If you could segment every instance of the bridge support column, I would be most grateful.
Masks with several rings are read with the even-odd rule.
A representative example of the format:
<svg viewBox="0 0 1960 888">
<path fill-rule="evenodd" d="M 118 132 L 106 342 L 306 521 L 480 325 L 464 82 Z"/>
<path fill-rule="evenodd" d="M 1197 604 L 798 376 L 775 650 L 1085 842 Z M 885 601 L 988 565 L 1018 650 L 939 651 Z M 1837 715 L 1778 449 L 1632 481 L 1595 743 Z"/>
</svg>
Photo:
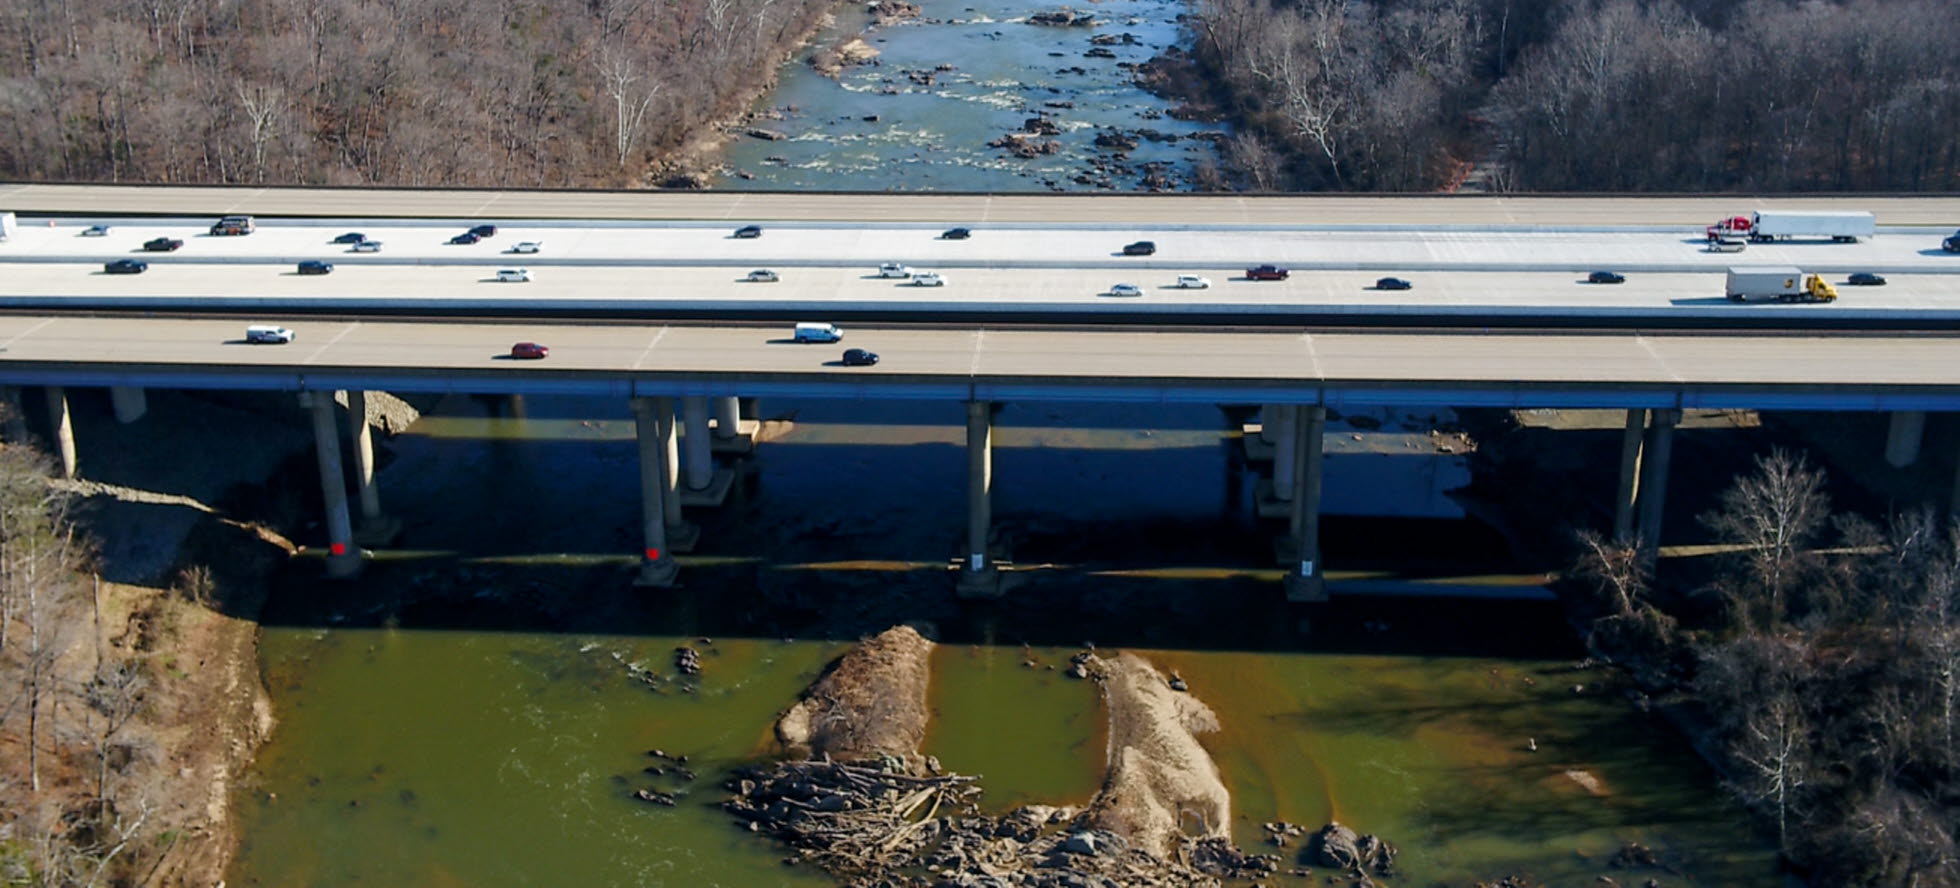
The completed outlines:
<svg viewBox="0 0 1960 888">
<path fill-rule="evenodd" d="M 662 495 L 658 502 L 662 510 L 667 547 L 675 552 L 692 552 L 699 538 L 699 528 L 685 521 L 683 514 L 680 453 L 677 443 L 677 422 L 674 399 L 670 397 L 653 398 L 656 420 L 654 427 L 660 442 L 658 468 Z"/>
<path fill-rule="evenodd" d="M 341 460 L 334 399 L 326 392 L 301 392 L 300 404 L 310 412 L 326 512 L 326 526 L 329 541 L 325 575 L 332 579 L 349 579 L 359 574 L 364 564 L 364 553 L 354 541 L 344 472 Z"/>
<path fill-rule="evenodd" d="M 50 416 L 50 428 L 60 460 L 64 477 L 72 479 L 77 475 L 77 455 L 72 426 L 72 419 L 64 388 L 51 386 L 44 389 Z"/>
<path fill-rule="evenodd" d="M 753 450 L 755 433 L 760 428 L 757 421 L 744 418 L 742 399 L 733 396 L 711 398 L 710 405 L 713 415 L 713 428 L 712 449 L 718 453 L 746 454 Z"/>
<path fill-rule="evenodd" d="M 119 423 L 128 424 L 138 421 L 146 412 L 146 401 L 145 390 L 140 387 L 117 386 L 109 388 L 115 417 Z"/>
<path fill-rule="evenodd" d="M 993 598 L 1002 595 L 998 570 L 990 551 L 992 466 L 991 449 L 993 406 L 990 402 L 971 401 L 967 404 L 966 450 L 968 471 L 967 504 L 967 536 L 956 593 L 963 598 Z"/>
<path fill-rule="evenodd" d="M 636 397 L 631 400 L 636 423 L 642 502 L 643 557 L 635 580 L 636 585 L 650 587 L 670 587 L 678 579 L 678 566 L 668 546 L 667 539 L 668 456 L 672 448 L 671 433 L 671 399 Z"/>
<path fill-rule="evenodd" d="M 377 484 L 374 479 L 375 462 L 366 391 L 348 390 L 347 399 L 350 427 L 350 452 L 353 460 L 355 484 L 361 511 L 360 529 L 358 539 L 363 545 L 385 545 L 400 532 L 400 522 L 382 513 Z"/>
<path fill-rule="evenodd" d="M 1667 480 L 1670 468 L 1674 429 L 1680 418 L 1680 411 L 1673 409 L 1657 409 L 1652 411 L 1639 478 L 1638 555 L 1643 564 L 1651 567 L 1657 557 L 1666 497 Z"/>
<path fill-rule="evenodd" d="M 1286 599 L 1292 602 L 1321 602 L 1327 600 L 1319 548 L 1320 507 L 1324 461 L 1323 453 L 1326 408 L 1317 404 L 1293 408 L 1292 449 L 1283 452 L 1292 463 L 1295 483 L 1291 526 L 1294 558 L 1284 582 Z"/>
<path fill-rule="evenodd" d="M 0 414 L 5 414 L 0 419 L 4 421 L 4 426 L 0 428 L 6 442 L 13 444 L 27 444 L 29 437 L 19 388 L 15 386 L 2 386 L 0 390 Z"/>
<path fill-rule="evenodd" d="M 1642 461 L 1643 441 L 1648 411 L 1644 408 L 1632 408 L 1627 410 L 1622 438 L 1612 540 L 1617 544 L 1624 545 L 1631 543 L 1634 537 L 1635 507 L 1640 489 L 1639 478 Z"/>
<path fill-rule="evenodd" d="M 1917 461 L 1923 438 L 1926 415 L 1925 411 L 1895 411 L 1890 414 L 1890 422 L 1885 449 L 1885 459 L 1891 466 L 1903 468 Z"/>
<path fill-rule="evenodd" d="M 1272 492 L 1275 499 L 1284 502 L 1292 502 L 1295 497 L 1297 462 L 1292 455 L 1297 446 L 1297 440 L 1301 425 L 1298 407 L 1273 405 L 1271 424 L 1275 425 L 1275 453 Z"/>
<path fill-rule="evenodd" d="M 718 469 L 713 458 L 714 440 L 709 421 L 710 410 L 709 399 L 704 396 L 688 396 L 681 399 L 685 427 L 683 441 L 685 490 L 681 491 L 682 506 L 720 506 L 725 500 L 734 480 L 734 471 L 723 468 Z"/>
<path fill-rule="evenodd" d="M 1260 409 L 1261 427 L 1259 437 L 1266 445 L 1277 445 L 1279 428 L 1282 421 L 1282 416 L 1288 409 L 1282 405 L 1276 404 L 1263 404 Z"/>
</svg>

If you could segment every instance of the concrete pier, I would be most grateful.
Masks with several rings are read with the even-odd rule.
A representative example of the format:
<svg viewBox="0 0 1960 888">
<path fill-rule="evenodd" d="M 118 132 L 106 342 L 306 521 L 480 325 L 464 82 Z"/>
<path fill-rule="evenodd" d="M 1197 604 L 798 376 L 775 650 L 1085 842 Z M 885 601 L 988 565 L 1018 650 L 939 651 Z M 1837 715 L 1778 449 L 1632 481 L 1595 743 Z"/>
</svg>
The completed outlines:
<svg viewBox="0 0 1960 888">
<path fill-rule="evenodd" d="M 658 459 L 659 479 L 663 495 L 658 500 L 662 510 L 667 548 L 675 552 L 691 552 L 699 538 L 699 529 L 684 520 L 680 473 L 681 469 L 679 449 L 677 445 L 677 422 L 674 399 L 665 396 L 652 399 L 655 416 L 654 429 L 659 442 Z"/>
<path fill-rule="evenodd" d="M 703 396 L 686 396 L 682 401 L 684 428 L 682 444 L 685 456 L 683 462 L 685 487 L 680 492 L 682 506 L 719 506 L 724 503 L 734 480 L 734 472 L 730 469 L 717 467 L 714 458 L 714 437 L 710 427 L 709 399 Z"/>
<path fill-rule="evenodd" d="M 1615 510 L 1612 541 L 1622 545 L 1631 543 L 1634 535 L 1635 509 L 1640 487 L 1639 480 L 1648 410 L 1641 408 L 1633 408 L 1626 411 L 1626 419 L 1622 438 L 1617 492 L 1614 500 Z"/>
<path fill-rule="evenodd" d="M 375 465 L 371 426 L 368 420 L 367 392 L 359 390 L 349 390 L 347 396 L 350 427 L 349 443 L 353 464 L 355 484 L 361 511 L 357 541 L 366 546 L 386 545 L 400 533 L 400 521 L 384 514 L 381 509 L 378 486 L 374 478 Z"/>
<path fill-rule="evenodd" d="M 966 433 L 968 526 L 965 550 L 962 554 L 957 595 L 968 598 L 992 598 L 1001 595 L 998 571 L 990 550 L 992 465 L 991 450 L 993 404 L 988 402 L 972 401 L 966 403 L 967 421 Z"/>
<path fill-rule="evenodd" d="M 1925 411 L 1895 411 L 1890 414 L 1890 421 L 1885 449 L 1885 459 L 1891 466 L 1903 468 L 1917 462 L 1923 438 L 1926 416 Z"/>
<path fill-rule="evenodd" d="M 754 450 L 755 436 L 760 426 L 758 420 L 744 417 L 744 399 L 733 396 L 711 398 L 710 403 L 713 427 L 712 450 L 717 453 L 734 454 L 747 454 Z"/>
<path fill-rule="evenodd" d="M 671 432 L 671 399 L 632 398 L 632 408 L 635 414 L 642 501 L 643 553 L 635 584 L 648 587 L 670 587 L 678 578 L 678 566 L 667 544 L 667 464 L 673 441 L 663 431 Z M 666 421 L 662 421 L 663 405 Z"/>
<path fill-rule="evenodd" d="M 1641 561 L 1651 567 L 1657 557 L 1666 497 L 1674 430 L 1680 418 L 1680 411 L 1673 409 L 1657 409 L 1651 412 L 1651 421 L 1647 430 L 1645 450 L 1640 468 L 1637 546 Z"/>
<path fill-rule="evenodd" d="M 326 561 L 326 577 L 334 579 L 347 579 L 358 575 L 364 565 L 364 553 L 354 541 L 335 413 L 337 405 L 331 396 L 323 392 L 301 392 L 300 404 L 310 412 L 314 434 L 318 466 L 323 490 L 329 546 Z"/>
<path fill-rule="evenodd" d="M 75 478 L 77 470 L 77 455 L 72 425 L 72 419 L 64 388 L 51 386 L 44 389 L 50 416 L 50 428 L 65 478 Z"/>
<path fill-rule="evenodd" d="M 1290 452 L 1294 466 L 1294 485 L 1292 533 L 1294 559 L 1284 582 L 1286 598 L 1291 602 L 1321 602 L 1327 600 L 1319 549 L 1320 506 L 1324 460 L 1323 454 L 1326 411 L 1324 406 L 1312 405 L 1295 408 L 1292 429 L 1293 446 Z"/>
<path fill-rule="evenodd" d="M 146 414 L 146 401 L 145 390 L 140 387 L 116 386 L 109 389 L 115 417 L 119 423 L 125 424 L 134 423 Z"/>
<path fill-rule="evenodd" d="M 0 425 L 0 434 L 4 434 L 4 441 L 13 444 L 27 444 L 29 436 L 19 387 L 13 386 L 0 386 L 0 412 L 4 425 Z"/>
<path fill-rule="evenodd" d="M 1278 427 L 1274 430 L 1275 454 L 1272 493 L 1274 499 L 1289 503 L 1294 501 L 1298 463 L 1292 456 L 1296 450 L 1300 423 L 1298 407 L 1275 405 L 1270 423 Z"/>
</svg>

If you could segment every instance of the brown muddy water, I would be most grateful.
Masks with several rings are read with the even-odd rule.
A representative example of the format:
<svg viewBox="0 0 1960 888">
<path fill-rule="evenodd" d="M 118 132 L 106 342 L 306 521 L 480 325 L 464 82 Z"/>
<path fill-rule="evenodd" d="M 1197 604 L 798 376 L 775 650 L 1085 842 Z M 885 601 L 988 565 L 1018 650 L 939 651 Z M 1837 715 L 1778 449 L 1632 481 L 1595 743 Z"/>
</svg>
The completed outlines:
<svg viewBox="0 0 1960 888">
<path fill-rule="evenodd" d="M 685 588 L 651 592 L 628 585 L 639 510 L 631 424 L 617 404 L 532 399 L 517 420 L 500 401 L 454 399 L 395 442 L 382 476 L 384 504 L 408 524 L 404 543 L 351 587 L 311 583 L 299 565 L 268 607 L 262 651 L 280 725 L 238 798 L 243 842 L 230 885 L 825 885 L 716 809 L 727 770 L 771 753 L 770 722 L 854 638 L 909 619 L 933 624 L 938 638 L 927 749 L 952 770 L 983 775 L 990 805 L 1085 802 L 1099 783 L 1104 739 L 1094 688 L 1051 669 L 1084 644 L 1133 649 L 1186 678 L 1225 726 L 1203 739 L 1233 792 L 1235 836 L 1253 847 L 1262 821 L 1280 818 L 1315 826 L 1333 817 L 1402 846 L 1400 885 L 1462 885 L 1511 873 L 1562 886 L 1609 874 L 1624 884 L 1778 886 L 1771 855 L 1668 727 L 1631 707 L 1612 675 L 1572 666 L 1581 653 L 1552 602 L 1520 597 L 1502 539 L 1469 519 L 1432 517 L 1439 505 L 1382 475 L 1409 469 L 1369 451 L 1330 461 L 1329 477 L 1367 507 L 1327 520 L 1329 568 L 1378 583 L 1427 586 L 1426 596 L 1353 594 L 1308 609 L 1282 603 L 1229 420 L 1207 407 L 1015 404 L 1001 413 L 995 509 L 1018 564 L 1044 565 L 1001 602 L 956 602 L 944 567 L 962 535 L 964 480 L 958 403 L 764 402 L 778 436 L 748 462 L 730 505 L 697 515 L 704 542 L 684 563 Z M 1670 871 L 1612 871 L 1606 859 L 1628 840 L 1655 847 Z M 644 774 L 654 747 L 688 756 L 694 779 Z M 685 643 L 703 650 L 704 675 L 678 676 L 672 650 Z M 658 809 L 630 798 L 638 787 L 684 792 L 680 806 Z M 1463 471 L 1459 457 L 1430 457 L 1435 478 Z"/>
</svg>

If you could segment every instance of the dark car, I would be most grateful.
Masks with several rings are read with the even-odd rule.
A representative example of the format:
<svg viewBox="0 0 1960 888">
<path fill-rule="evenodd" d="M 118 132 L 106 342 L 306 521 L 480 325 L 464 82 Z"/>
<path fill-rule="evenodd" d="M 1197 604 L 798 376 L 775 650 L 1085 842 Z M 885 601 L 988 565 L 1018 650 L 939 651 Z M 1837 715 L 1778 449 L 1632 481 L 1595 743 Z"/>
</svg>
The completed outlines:
<svg viewBox="0 0 1960 888">
<path fill-rule="evenodd" d="M 1594 284 L 1618 284 L 1626 282 L 1624 275 L 1609 271 L 1594 271 L 1589 274 L 1588 282 Z"/>
<path fill-rule="evenodd" d="M 464 232 L 449 239 L 448 243 L 452 245 L 470 245 L 478 243 L 482 237 L 472 232 Z"/>
<path fill-rule="evenodd" d="M 1245 275 L 1248 279 L 1256 281 L 1265 280 L 1286 280 L 1289 275 L 1288 269 L 1269 264 L 1266 264 L 1247 269 Z"/>
<path fill-rule="evenodd" d="M 104 270 L 105 274 L 137 274 L 146 271 L 148 267 L 148 263 L 139 260 L 129 259 L 121 259 L 104 264 Z"/>
<path fill-rule="evenodd" d="M 1865 272 L 1858 272 L 1848 276 L 1847 283 L 1851 285 L 1866 286 L 1881 286 L 1887 283 L 1886 279 L 1880 274 Z"/>
<path fill-rule="evenodd" d="M 962 240 L 970 238 L 971 234 L 971 230 L 964 227 L 958 227 L 946 231 L 941 235 L 942 239 L 955 240 Z"/>
<path fill-rule="evenodd" d="M 859 348 L 854 348 L 845 350 L 840 361 L 846 366 L 868 366 L 878 364 L 879 356 L 875 353 Z"/>
<path fill-rule="evenodd" d="M 348 232 L 335 237 L 330 243 L 340 245 L 347 245 L 359 243 L 367 239 L 363 233 L 358 232 Z"/>
<path fill-rule="evenodd" d="M 1387 277 L 1376 280 L 1375 289 L 1380 290 L 1408 290 L 1412 288 L 1412 283 L 1404 279 L 1392 277 Z"/>
<path fill-rule="evenodd" d="M 301 275 L 322 275 L 330 273 L 333 269 L 333 264 L 318 260 L 306 260 L 297 264 L 297 273 Z"/>
<path fill-rule="evenodd" d="M 542 344 L 533 342 L 518 342 L 510 348 L 510 357 L 517 359 L 543 359 L 549 355 L 549 347 Z"/>
<path fill-rule="evenodd" d="M 1124 246 L 1122 249 L 1122 255 L 1153 255 L 1156 249 L 1154 242 L 1148 241 L 1138 241 Z"/>
<path fill-rule="evenodd" d="M 748 239 L 759 238 L 762 233 L 762 228 L 758 225 L 747 225 L 735 230 L 733 237 L 741 239 Z"/>
<path fill-rule="evenodd" d="M 165 237 L 159 237 L 145 242 L 142 246 L 143 250 L 151 252 L 170 252 L 180 248 L 184 245 L 184 240 Z"/>
<path fill-rule="evenodd" d="M 495 236 L 498 230 L 495 225 L 483 224 L 472 227 L 468 232 L 482 238 L 487 238 Z"/>
</svg>

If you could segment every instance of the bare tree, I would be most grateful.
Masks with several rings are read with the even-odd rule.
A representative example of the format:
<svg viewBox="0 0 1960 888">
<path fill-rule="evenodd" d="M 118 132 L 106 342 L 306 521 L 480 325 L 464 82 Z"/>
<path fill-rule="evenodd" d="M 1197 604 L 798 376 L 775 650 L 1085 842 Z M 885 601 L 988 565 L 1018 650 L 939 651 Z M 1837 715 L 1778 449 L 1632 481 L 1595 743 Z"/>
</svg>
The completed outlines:
<svg viewBox="0 0 1960 888">
<path fill-rule="evenodd" d="M 641 92 L 633 85 L 644 78 L 628 54 L 609 46 L 602 48 L 598 64 L 606 94 L 614 101 L 614 151 L 617 166 L 623 170 L 639 135 L 649 106 L 662 87 L 658 82 Z"/>
<path fill-rule="evenodd" d="M 1758 609 L 1743 601 L 1741 611 L 1745 617 L 1757 611 L 1765 626 L 1775 626 L 1785 619 L 1785 597 L 1800 571 L 1812 561 L 1807 549 L 1829 517 L 1828 499 L 1822 491 L 1822 476 L 1803 458 L 1778 449 L 1756 459 L 1757 472 L 1738 479 L 1723 495 L 1721 508 L 1700 518 L 1721 540 L 1742 546 L 1741 556 L 1753 581 L 1766 599 Z"/>
</svg>

